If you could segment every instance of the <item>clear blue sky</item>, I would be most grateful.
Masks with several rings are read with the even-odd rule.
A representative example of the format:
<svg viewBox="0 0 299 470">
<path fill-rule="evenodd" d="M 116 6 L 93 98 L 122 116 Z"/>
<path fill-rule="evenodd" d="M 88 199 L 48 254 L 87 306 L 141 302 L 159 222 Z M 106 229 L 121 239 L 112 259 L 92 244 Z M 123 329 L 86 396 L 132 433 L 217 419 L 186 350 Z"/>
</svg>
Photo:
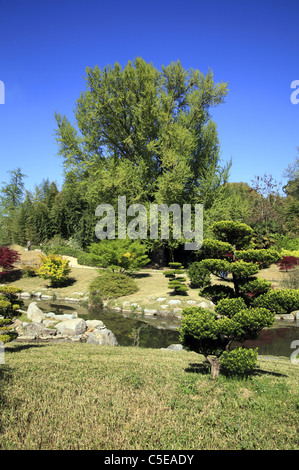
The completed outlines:
<svg viewBox="0 0 299 470">
<path fill-rule="evenodd" d="M 147 2 L 134 0 L 38 0 L 0 0 L 0 79 L 5 85 L 5 104 L 0 104 L 0 183 L 9 179 L 7 171 L 20 167 L 27 176 L 25 183 L 28 190 L 46 178 L 57 182 L 60 187 L 63 181 L 62 162 L 57 153 L 58 148 L 54 136 L 55 124 L 54 111 L 64 114 L 72 121 L 75 102 L 85 87 L 84 76 L 86 67 L 113 65 L 117 60 L 122 66 L 139 55 L 159 68 L 179 59 L 185 68 L 196 68 L 205 73 L 211 68 L 216 81 L 228 82 L 229 91 L 225 103 L 213 110 L 213 117 L 218 126 L 223 162 L 233 159 L 230 181 L 250 182 L 255 175 L 272 174 L 275 179 L 281 180 L 284 169 L 295 160 L 299 143 L 299 106 L 291 103 L 291 82 L 299 79 L 298 40 L 299 0 L 226 0 L 209 2 L 200 0 L 152 0 Z"/>
</svg>

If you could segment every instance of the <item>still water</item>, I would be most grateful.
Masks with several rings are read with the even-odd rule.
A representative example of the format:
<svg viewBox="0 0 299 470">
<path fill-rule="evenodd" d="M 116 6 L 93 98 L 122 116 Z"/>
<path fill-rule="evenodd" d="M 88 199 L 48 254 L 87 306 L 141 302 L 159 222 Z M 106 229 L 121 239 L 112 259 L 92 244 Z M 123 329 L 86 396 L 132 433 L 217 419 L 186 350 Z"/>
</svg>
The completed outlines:
<svg viewBox="0 0 299 470">
<path fill-rule="evenodd" d="M 90 310 L 79 305 L 57 301 L 49 302 L 40 301 L 38 304 L 44 313 L 53 312 L 57 314 L 77 312 L 78 316 L 86 320 L 99 319 L 114 333 L 120 346 L 130 346 L 137 345 L 144 348 L 165 348 L 172 344 L 179 343 L 179 336 L 178 329 L 180 325 L 180 321 L 176 319 L 161 317 L 153 317 L 149 318 L 133 313 L 125 313 L 117 312 L 107 309 L 100 309 Z M 258 351 L 259 355 L 280 356 L 290 357 L 293 350 L 290 345 L 295 340 L 299 341 L 299 326 L 294 322 L 290 323 L 286 322 L 278 322 L 271 328 L 263 330 L 257 340 L 253 341 L 246 341 L 244 345 L 248 347 L 254 348 L 258 347 Z"/>
</svg>

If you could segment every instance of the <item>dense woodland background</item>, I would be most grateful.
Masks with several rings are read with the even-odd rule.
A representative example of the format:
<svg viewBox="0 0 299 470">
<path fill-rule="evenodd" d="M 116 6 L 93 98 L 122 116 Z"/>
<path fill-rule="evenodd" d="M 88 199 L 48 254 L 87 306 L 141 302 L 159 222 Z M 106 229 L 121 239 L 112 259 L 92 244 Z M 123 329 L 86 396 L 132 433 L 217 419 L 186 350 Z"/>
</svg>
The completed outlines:
<svg viewBox="0 0 299 470">
<path fill-rule="evenodd" d="M 99 219 L 95 214 L 96 207 L 102 203 L 112 204 L 117 212 L 117 197 L 125 194 L 127 205 L 142 203 L 147 209 L 151 203 L 166 204 L 204 204 L 204 238 L 213 237 L 210 228 L 215 221 L 230 220 L 245 222 L 256 231 L 253 241 L 258 248 L 274 245 L 288 249 L 298 249 L 299 217 L 299 156 L 294 156 L 294 162 L 286 162 L 286 170 L 282 176 L 288 180 L 284 187 L 269 174 L 261 175 L 256 167 L 256 176 L 250 184 L 242 182 L 228 183 L 231 163 L 221 161 L 221 144 L 218 138 L 216 125 L 211 116 L 213 107 L 224 103 L 228 91 L 226 83 L 214 83 L 212 71 L 205 75 L 196 70 L 185 70 L 179 61 L 159 70 L 139 57 L 122 68 L 117 63 L 113 67 L 86 69 L 86 89 L 76 101 L 73 125 L 66 116 L 56 113 L 58 153 L 64 165 L 64 182 L 61 188 L 44 176 L 32 192 L 26 189 L 26 177 L 20 168 L 10 170 L 9 181 L 2 184 L 0 205 L 0 245 L 15 243 L 25 246 L 29 239 L 32 246 L 56 243 L 87 252 L 93 242 L 101 243 L 95 236 L 95 226 Z M 169 240 L 145 240 L 151 261 L 161 263 L 193 255 L 183 251 L 184 240 L 174 240 L 171 236 Z"/>
</svg>

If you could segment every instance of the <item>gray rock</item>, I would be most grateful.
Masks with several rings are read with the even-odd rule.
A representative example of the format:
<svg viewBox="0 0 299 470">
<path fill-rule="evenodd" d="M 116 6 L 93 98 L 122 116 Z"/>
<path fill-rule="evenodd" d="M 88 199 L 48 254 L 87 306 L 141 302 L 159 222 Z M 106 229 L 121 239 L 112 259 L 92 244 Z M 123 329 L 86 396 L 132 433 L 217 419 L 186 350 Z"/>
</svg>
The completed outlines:
<svg viewBox="0 0 299 470">
<path fill-rule="evenodd" d="M 170 305 L 178 305 L 182 303 L 181 300 L 177 299 L 171 299 L 173 300 L 169 300 L 168 303 Z"/>
<path fill-rule="evenodd" d="M 104 329 L 106 328 L 104 324 L 101 320 L 86 320 L 86 324 L 88 328 L 100 329 Z"/>
<path fill-rule="evenodd" d="M 33 322 L 37 323 L 41 323 L 45 317 L 44 314 L 41 309 L 37 306 L 37 302 L 31 302 L 28 307 L 27 312 L 27 317 Z"/>
<path fill-rule="evenodd" d="M 22 292 L 21 294 L 20 292 L 20 297 L 23 298 L 30 298 L 31 296 L 31 294 L 27 292 Z"/>
<path fill-rule="evenodd" d="M 42 300 L 52 300 L 53 298 L 53 296 L 44 294 L 42 294 L 41 297 Z"/>
<path fill-rule="evenodd" d="M 160 297 L 155 300 L 158 302 L 162 302 L 166 300 L 166 297 Z"/>
<path fill-rule="evenodd" d="M 107 346 L 118 346 L 118 343 L 115 336 L 111 331 L 107 329 L 102 329 L 104 330 L 96 330 L 89 335 L 86 342 L 87 344 L 91 344 Z"/>
<path fill-rule="evenodd" d="M 172 344 L 166 349 L 171 350 L 173 350 L 178 351 L 183 350 L 183 346 L 180 344 Z"/>
<path fill-rule="evenodd" d="M 173 311 L 174 314 L 178 315 L 182 314 L 182 310 L 184 309 L 178 308 L 174 308 Z"/>
<path fill-rule="evenodd" d="M 285 314 L 281 316 L 281 319 L 285 321 L 294 321 L 294 316 L 291 314 Z"/>
<path fill-rule="evenodd" d="M 160 312 L 159 310 L 159 315 L 164 316 L 168 316 L 172 315 L 172 312 L 169 310 L 161 310 Z"/>
<path fill-rule="evenodd" d="M 162 350 L 166 350 L 171 351 L 169 350 L 175 351 L 179 351 L 183 350 L 183 348 L 181 344 L 173 344 L 171 345 L 166 348 L 161 348 Z"/>
<path fill-rule="evenodd" d="M 46 329 L 43 324 L 38 322 L 38 323 L 33 322 L 31 323 L 27 323 L 23 328 L 23 335 L 32 339 L 35 339 L 41 335 L 44 329 L 45 330 Z"/>
<path fill-rule="evenodd" d="M 299 319 L 299 310 L 297 310 L 290 313 L 294 316 L 294 317 L 297 322 Z"/>
<path fill-rule="evenodd" d="M 46 328 L 50 326 L 54 326 L 57 322 L 56 320 L 52 319 L 45 319 L 44 321 L 43 319 L 43 324 Z"/>
<path fill-rule="evenodd" d="M 197 301 L 193 300 L 188 300 L 187 303 L 189 305 L 196 305 L 197 303 Z"/>
<path fill-rule="evenodd" d="M 41 330 L 40 335 L 39 333 L 38 337 L 44 338 L 42 337 L 51 338 L 57 334 L 57 330 L 53 328 L 49 328 L 45 327 L 45 328 Z"/>
<path fill-rule="evenodd" d="M 205 302 L 200 302 L 198 305 L 199 307 L 204 308 L 208 308 L 208 304 Z"/>
<path fill-rule="evenodd" d="M 144 312 L 143 312 L 145 316 L 149 316 L 158 314 L 157 313 L 157 310 L 154 310 L 144 309 Z"/>
<path fill-rule="evenodd" d="M 59 321 L 63 321 L 75 319 L 77 318 L 77 313 L 74 313 L 70 314 L 54 314 L 54 319 Z"/>
<path fill-rule="evenodd" d="M 86 330 L 87 326 L 85 320 L 78 318 L 62 321 L 56 325 L 56 328 L 59 333 L 63 335 L 73 336 L 76 335 L 84 334 Z"/>
</svg>

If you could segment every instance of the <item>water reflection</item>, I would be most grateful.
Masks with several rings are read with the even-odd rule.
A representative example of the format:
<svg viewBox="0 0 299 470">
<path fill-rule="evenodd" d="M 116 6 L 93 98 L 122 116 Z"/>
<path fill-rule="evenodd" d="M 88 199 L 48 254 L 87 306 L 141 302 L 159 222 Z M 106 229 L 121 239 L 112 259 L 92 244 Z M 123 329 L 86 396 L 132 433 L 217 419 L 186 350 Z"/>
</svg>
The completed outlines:
<svg viewBox="0 0 299 470">
<path fill-rule="evenodd" d="M 78 316 L 86 320 L 99 319 L 114 333 L 120 346 L 132 346 L 134 345 L 146 348 L 165 348 L 174 343 L 179 343 L 179 334 L 178 329 L 180 325 L 179 319 L 163 317 L 146 317 L 133 313 L 118 312 L 107 309 L 96 309 L 90 310 L 79 305 L 56 301 L 50 302 L 39 301 L 39 307 L 45 312 L 53 312 L 57 314 L 77 312 Z M 290 357 L 292 352 L 291 345 L 292 341 L 299 340 L 299 329 L 295 322 L 290 324 L 281 322 L 275 324 L 273 328 L 266 329 L 261 332 L 259 338 L 254 341 L 246 341 L 244 345 L 247 347 L 254 348 L 258 347 L 258 351 L 260 355 L 266 355 Z M 29 304 L 29 300 L 25 303 Z"/>
</svg>

